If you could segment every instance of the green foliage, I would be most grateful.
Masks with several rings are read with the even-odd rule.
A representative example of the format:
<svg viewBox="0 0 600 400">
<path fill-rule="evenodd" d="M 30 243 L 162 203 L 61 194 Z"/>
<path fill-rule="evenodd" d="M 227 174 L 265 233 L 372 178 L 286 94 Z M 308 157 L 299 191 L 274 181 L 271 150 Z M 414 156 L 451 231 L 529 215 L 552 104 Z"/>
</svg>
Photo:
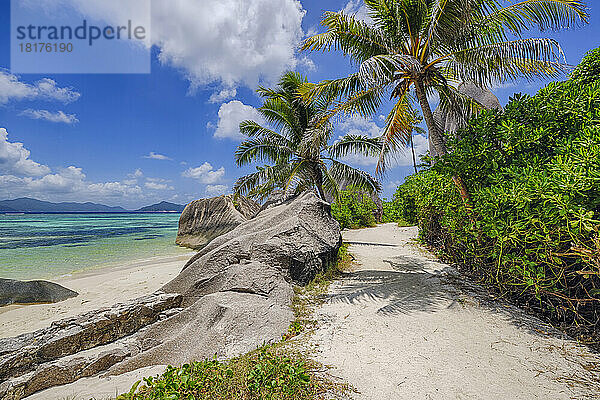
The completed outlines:
<svg viewBox="0 0 600 400">
<path fill-rule="evenodd" d="M 339 223 L 341 228 L 356 229 L 366 227 L 372 227 L 376 225 L 376 221 L 375 216 L 377 212 L 377 206 L 368 193 L 356 187 L 350 186 L 345 190 L 341 191 L 338 198 L 331 206 L 332 211 L 332 215 Z"/>
<path fill-rule="evenodd" d="M 582 62 L 573 72 L 571 76 L 571 80 L 580 84 L 588 84 L 594 81 L 600 80 L 600 48 L 589 51 L 588 53 L 587 53 Z"/>
<path fill-rule="evenodd" d="M 409 178 L 400 190 L 414 199 L 422 239 L 443 252 L 444 256 L 498 288 L 500 292 L 534 308 L 566 326 L 582 328 L 577 333 L 583 334 L 585 327 L 596 327 L 600 320 L 600 81 L 585 74 L 599 67 L 599 50 L 590 52 L 569 81 L 550 84 L 534 96 L 516 95 L 511 99 L 504 112 L 487 112 L 474 119 L 461 134 L 461 140 L 450 141 L 449 145 L 453 152 L 429 169 Z M 463 178 L 472 196 L 473 211 L 467 211 L 451 181 L 452 174 Z"/>
<path fill-rule="evenodd" d="M 406 186 L 400 186 L 394 194 L 392 200 L 393 201 L 384 201 L 383 206 L 383 222 L 395 222 L 401 225 L 406 226 L 415 225 L 417 222 L 417 213 L 415 201 L 410 192 L 408 191 Z"/>
<path fill-rule="evenodd" d="M 183 365 L 179 368 L 169 366 L 163 376 L 144 378 L 144 384 L 136 383 L 129 393 L 119 396 L 116 400 L 163 400 L 192 399 L 196 400 L 265 399 L 313 399 L 319 392 L 308 371 L 309 367 L 304 360 L 279 353 L 272 348 L 265 346 L 250 354 L 225 362 L 214 360 L 206 360 Z"/>
</svg>

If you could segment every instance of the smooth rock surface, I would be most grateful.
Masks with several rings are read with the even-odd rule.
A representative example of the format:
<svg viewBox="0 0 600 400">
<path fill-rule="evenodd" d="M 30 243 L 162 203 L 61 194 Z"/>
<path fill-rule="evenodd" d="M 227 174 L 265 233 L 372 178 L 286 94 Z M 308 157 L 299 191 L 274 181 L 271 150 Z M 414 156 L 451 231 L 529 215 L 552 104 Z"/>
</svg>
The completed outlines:
<svg viewBox="0 0 600 400">
<path fill-rule="evenodd" d="M 225 233 L 230 231 L 242 223 L 253 217 L 259 211 L 260 206 L 252 200 L 242 197 L 234 200 L 233 195 L 227 195 L 213 198 L 196 200 L 188 204 L 185 208 L 180 217 L 179 226 L 176 242 L 178 245 L 195 249 L 200 249 L 215 238 Z"/>
<path fill-rule="evenodd" d="M 54 322 L 49 328 L 11 338 L 0 339 L 0 381 L 28 373 L 36 369 L 41 364 L 112 342 L 136 332 L 146 326 L 157 321 L 163 312 L 178 307 L 183 299 L 179 294 L 156 294 L 143 297 L 131 303 L 119 304 L 109 308 L 97 310 L 83 314 L 77 317 Z"/>
<path fill-rule="evenodd" d="M 21 281 L 10 279 L 6 279 L 0 278 L 0 306 L 16 304 L 56 303 L 77 296 L 78 293 L 55 283 L 40 280 L 30 281 Z"/>
<path fill-rule="evenodd" d="M 265 342 L 277 341 L 286 331 L 294 316 L 290 308 L 293 293 L 292 282 L 303 284 L 311 280 L 331 262 L 335 262 L 341 241 L 341 236 L 338 223 L 330 216 L 330 206 L 312 193 L 305 193 L 262 211 L 252 219 L 214 240 L 189 261 L 180 275 L 161 289 L 168 293 L 182 293 L 185 310 L 169 319 L 155 324 L 140 336 L 140 340 L 156 341 L 149 350 L 114 366 L 109 373 L 119 374 L 155 364 L 178 364 L 211 356 L 230 357 L 252 350 Z"/>
</svg>

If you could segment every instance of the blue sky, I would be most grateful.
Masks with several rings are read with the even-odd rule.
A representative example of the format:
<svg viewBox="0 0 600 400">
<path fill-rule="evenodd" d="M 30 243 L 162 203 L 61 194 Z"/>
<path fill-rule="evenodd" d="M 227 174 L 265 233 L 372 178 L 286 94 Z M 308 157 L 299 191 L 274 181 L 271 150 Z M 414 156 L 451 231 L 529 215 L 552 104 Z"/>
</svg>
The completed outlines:
<svg viewBox="0 0 600 400">
<path fill-rule="evenodd" d="M 0 13 L 0 199 L 28 196 L 53 201 L 94 201 L 133 208 L 162 200 L 184 203 L 194 199 L 228 192 L 238 177 L 253 170 L 236 168 L 232 155 L 239 141 L 235 128 L 241 117 L 253 117 L 260 102 L 254 91 L 256 84 L 272 82 L 283 70 L 292 69 L 307 74 L 311 81 L 342 76 L 354 70 L 340 54 L 299 54 L 294 49 L 305 34 L 319 30 L 318 22 L 324 10 L 357 9 L 359 5 L 348 1 L 318 0 L 183 0 L 171 7 L 161 6 L 157 0 L 153 12 L 164 13 L 170 17 L 152 25 L 153 33 L 157 38 L 152 49 L 152 74 L 12 74 L 10 70 L 10 16 L 8 0 L 1 0 Z M 570 64 L 577 64 L 586 51 L 600 45 L 600 27 L 595 18 L 598 14 L 590 0 L 592 18 L 589 26 L 572 31 L 543 34 L 559 39 Z M 353 131 L 376 134 L 383 123 L 376 115 L 371 121 L 354 118 L 338 124 L 339 135 Z M 412 171 L 408 155 L 401 155 L 397 167 L 390 170 L 384 179 L 384 196 L 390 196 L 393 187 Z M 514 92 L 535 93 L 545 82 L 522 82 L 494 90 L 503 105 Z M 355 165 L 373 171 L 372 160 L 354 159 Z M 415 141 L 419 150 L 426 150 L 425 137 Z M 270 46 L 271 37 L 276 37 L 277 46 Z M 384 105 L 380 114 L 387 114 L 389 105 Z M 64 0 L 76 4 L 84 0 Z"/>
</svg>

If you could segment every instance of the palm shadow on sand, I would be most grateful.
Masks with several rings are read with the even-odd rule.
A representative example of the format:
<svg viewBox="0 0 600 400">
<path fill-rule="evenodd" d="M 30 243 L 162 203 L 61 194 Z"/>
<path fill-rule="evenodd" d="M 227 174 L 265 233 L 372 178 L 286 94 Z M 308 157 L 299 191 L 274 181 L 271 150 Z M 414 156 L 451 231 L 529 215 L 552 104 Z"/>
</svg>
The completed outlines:
<svg viewBox="0 0 600 400">
<path fill-rule="evenodd" d="M 452 298 L 448 291 L 448 287 L 441 282 L 441 273 L 432 273 L 425 271 L 425 267 L 430 264 L 426 260 L 405 256 L 397 256 L 390 260 L 386 260 L 395 271 L 385 271 L 369 270 L 344 274 L 342 280 L 343 284 L 329 297 L 328 302 L 343 302 L 351 304 L 357 304 L 365 302 L 382 301 L 388 303 L 377 309 L 377 313 L 387 314 L 419 312 L 433 312 L 448 305 L 443 302 Z"/>
</svg>

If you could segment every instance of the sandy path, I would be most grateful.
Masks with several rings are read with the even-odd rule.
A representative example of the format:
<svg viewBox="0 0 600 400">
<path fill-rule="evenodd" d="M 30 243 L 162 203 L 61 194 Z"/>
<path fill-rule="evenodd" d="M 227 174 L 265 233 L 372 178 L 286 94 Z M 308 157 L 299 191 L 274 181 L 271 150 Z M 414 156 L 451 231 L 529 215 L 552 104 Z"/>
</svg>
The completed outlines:
<svg viewBox="0 0 600 400">
<path fill-rule="evenodd" d="M 315 313 L 322 325 L 309 339 L 310 346 L 315 348 L 318 360 L 333 367 L 332 373 L 350 383 L 360 392 L 354 397 L 361 399 L 589 399 L 600 398 L 600 358 L 572 341 L 562 339 L 547 326 L 508 307 L 488 305 L 476 295 L 469 295 L 448 283 L 453 271 L 414 244 L 412 240 L 417 234 L 416 228 L 399 228 L 391 223 L 376 228 L 344 232 L 344 239 L 351 244 L 350 250 L 359 264 L 355 270 L 331 286 L 329 301 Z"/>
<path fill-rule="evenodd" d="M 50 304 L 28 305 L 13 305 L 0 308 L 0 337 L 9 337 L 47 327 L 54 321 L 78 315 L 84 312 L 112 305 L 139 297 L 154 292 L 179 274 L 184 264 L 195 253 L 189 253 L 177 256 L 157 258 L 132 263 L 116 268 L 107 268 L 74 274 L 68 277 L 52 280 L 79 293 L 79 296 L 61 302 Z"/>
</svg>

